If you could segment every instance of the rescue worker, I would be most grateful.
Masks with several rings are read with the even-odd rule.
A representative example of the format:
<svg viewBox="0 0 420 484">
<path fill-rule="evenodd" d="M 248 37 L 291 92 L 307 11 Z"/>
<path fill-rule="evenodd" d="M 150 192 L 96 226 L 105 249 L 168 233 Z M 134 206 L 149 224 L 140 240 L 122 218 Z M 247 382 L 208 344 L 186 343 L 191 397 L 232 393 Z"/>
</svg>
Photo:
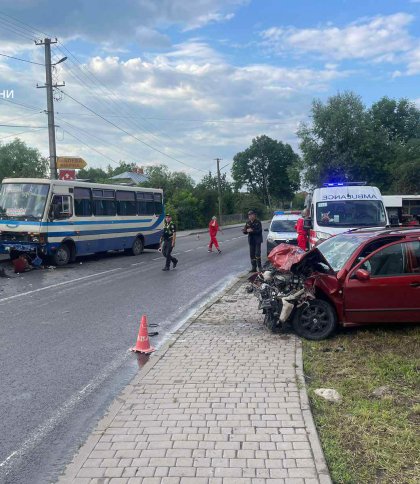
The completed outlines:
<svg viewBox="0 0 420 484">
<path fill-rule="evenodd" d="M 305 210 L 303 210 L 301 214 L 301 218 L 298 219 L 296 225 L 294 226 L 298 236 L 297 239 L 298 245 L 302 250 L 306 251 L 308 247 L 308 236 L 307 232 L 304 228 L 304 219 L 308 216 L 308 212 L 305 208 Z"/>
<path fill-rule="evenodd" d="M 220 230 L 221 231 L 219 226 L 217 220 L 216 216 L 213 216 L 209 224 L 209 228 L 210 242 L 208 248 L 208 252 L 212 252 L 212 246 L 214 245 L 220 255 L 221 251 L 217 240 L 217 234 Z"/>
<path fill-rule="evenodd" d="M 248 241 L 250 250 L 251 268 L 250 272 L 256 272 L 257 270 L 262 271 L 261 254 L 261 245 L 263 241 L 262 230 L 262 225 L 260 221 L 256 218 L 256 214 L 252 209 L 248 213 L 248 220 L 245 226 L 242 231 L 243 233 L 248 235 Z"/>
<path fill-rule="evenodd" d="M 175 245 L 176 237 L 176 227 L 174 223 L 170 214 L 166 214 L 164 223 L 163 234 L 160 241 L 161 246 L 159 250 L 161 250 L 163 255 L 166 259 L 165 267 L 161 270 L 166 271 L 170 271 L 170 263 L 172 262 L 174 270 L 177 265 L 178 260 L 171 255 L 171 253 Z"/>
</svg>

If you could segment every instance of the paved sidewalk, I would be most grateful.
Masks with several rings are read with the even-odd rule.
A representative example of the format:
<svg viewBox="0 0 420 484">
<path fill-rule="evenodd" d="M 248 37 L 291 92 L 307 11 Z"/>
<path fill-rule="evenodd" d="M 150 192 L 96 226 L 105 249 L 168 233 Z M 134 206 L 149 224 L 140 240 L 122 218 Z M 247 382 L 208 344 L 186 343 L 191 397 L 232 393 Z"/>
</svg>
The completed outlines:
<svg viewBox="0 0 420 484">
<path fill-rule="evenodd" d="M 195 319 L 186 324 L 172 341 L 156 353 L 113 405 L 108 415 L 99 425 L 67 469 L 60 483 L 135 484 L 312 484 L 331 482 L 313 422 L 303 384 L 301 348 L 298 338 L 287 335 L 272 335 L 262 324 L 262 315 L 258 312 L 255 298 L 245 293 L 243 285 L 237 285 Z"/>
</svg>

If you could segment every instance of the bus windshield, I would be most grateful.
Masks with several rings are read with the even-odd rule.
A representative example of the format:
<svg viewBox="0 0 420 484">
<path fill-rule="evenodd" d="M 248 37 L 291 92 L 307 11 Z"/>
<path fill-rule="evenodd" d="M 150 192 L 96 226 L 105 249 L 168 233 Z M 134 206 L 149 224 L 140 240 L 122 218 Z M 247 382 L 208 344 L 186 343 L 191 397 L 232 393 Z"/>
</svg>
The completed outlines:
<svg viewBox="0 0 420 484">
<path fill-rule="evenodd" d="M 41 220 L 43 215 L 48 194 L 49 188 L 49 184 L 27 183 L 10 183 L 1 185 L 0 196 L 0 219 L 27 220 Z"/>
<path fill-rule="evenodd" d="M 341 201 L 318 202 L 316 206 L 316 219 L 319 226 L 345 227 L 386 226 L 386 217 L 384 207 L 382 201 L 378 200 L 343 200 Z"/>
</svg>

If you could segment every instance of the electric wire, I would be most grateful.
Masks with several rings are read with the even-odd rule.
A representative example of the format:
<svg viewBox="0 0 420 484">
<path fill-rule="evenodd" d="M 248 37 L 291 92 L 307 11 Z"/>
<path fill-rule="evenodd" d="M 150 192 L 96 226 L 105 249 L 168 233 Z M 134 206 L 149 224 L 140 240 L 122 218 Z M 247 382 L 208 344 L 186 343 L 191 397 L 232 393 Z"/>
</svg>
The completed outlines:
<svg viewBox="0 0 420 484">
<path fill-rule="evenodd" d="M 79 132 L 88 137 L 94 138 L 100 142 L 106 144 L 115 152 L 119 154 L 122 152 L 126 153 L 130 158 L 138 158 L 138 154 L 134 154 L 128 151 L 122 147 L 117 147 L 112 143 L 92 133 L 88 133 L 83 129 L 78 127 L 64 119 L 60 115 L 56 118 L 61 122 L 59 123 L 64 123 L 73 129 Z"/>
<path fill-rule="evenodd" d="M 207 173 L 207 170 L 203 170 L 199 168 L 194 167 L 166 153 L 144 141 L 139 138 L 126 130 L 117 125 L 103 116 L 97 113 L 93 110 L 67 93 L 58 88 L 61 93 L 89 111 L 97 116 L 106 122 L 122 132 L 155 151 L 158 152 L 164 156 L 192 169 L 203 172 Z"/>
<path fill-rule="evenodd" d="M 47 126 L 38 126 L 24 125 L 20 125 L 4 124 L 0 124 L 0 127 L 4 127 L 19 128 L 47 128 Z"/>
<path fill-rule="evenodd" d="M 25 104 L 10 100 L 11 99 L 0 98 L 1 101 L 9 102 L 10 103 L 18 106 L 23 107 L 26 109 L 41 111 L 42 109 L 37 107 L 29 106 Z"/>
<path fill-rule="evenodd" d="M 13 27 L 18 35 L 25 36 L 28 34 L 36 36 L 42 33 L 47 36 L 50 36 L 36 29 L 29 25 L 1 11 L 0 14 L 7 18 L 13 20 L 21 25 L 14 24 Z M 198 171 L 207 172 L 207 170 L 203 170 L 192 166 L 162 151 L 157 148 L 133 135 L 127 131 L 122 128 L 118 127 L 115 123 L 109 123 L 119 129 L 143 144 L 169 158 L 188 167 Z M 100 83 L 96 77 L 88 70 L 87 71 L 90 75 L 95 81 L 95 82 L 102 90 L 106 89 L 111 96 L 115 96 L 114 93 Z M 80 63 L 76 57 L 61 43 L 60 44 L 66 51 L 69 55 L 75 59 L 78 64 Z M 150 134 L 160 141 L 155 135 L 148 130 Z M 79 76 L 79 80 L 85 85 L 87 84 L 82 81 Z M 196 155 L 192 155 L 188 154 L 188 156 L 192 156 L 196 159 Z M 156 126 L 152 125 L 152 123 L 148 123 L 151 124 L 156 130 Z M 172 152 L 177 149 L 171 148 Z M 60 90 L 65 96 L 67 94 Z M 62 49 L 60 47 L 59 50 L 63 53 Z M 108 122 L 105 117 L 101 117 Z M 170 138 L 169 135 L 166 134 L 166 137 Z M 143 126 L 142 130 L 146 129 Z M 93 110 L 92 113 L 96 114 Z M 84 75 L 88 76 L 84 72 Z M 79 69 L 83 72 L 81 68 Z M 180 152 L 181 150 L 176 150 Z M 25 27 L 20 26 L 24 25 Z M 182 151 L 183 153 L 187 152 Z M 2 21 L 1 17 L 0 21 Z"/>
<path fill-rule="evenodd" d="M 63 131 L 75 139 L 79 142 L 108 160 L 118 165 L 119 165 L 119 162 L 108 156 L 104 154 L 92 146 L 80 139 L 80 138 L 64 128 L 61 128 Z"/>
<path fill-rule="evenodd" d="M 75 59 L 76 63 L 70 59 L 70 63 L 74 65 L 82 75 L 86 77 L 91 84 L 96 84 L 97 87 L 103 95 L 103 97 L 99 98 L 96 92 L 77 74 L 69 70 L 69 66 L 64 65 L 63 67 L 87 89 L 91 92 L 94 97 L 104 106 L 108 109 L 112 109 L 112 112 L 117 113 L 121 110 L 121 104 L 120 100 L 116 101 L 114 98 L 118 99 L 112 91 L 101 83 L 94 74 L 89 71 L 86 67 L 82 65 L 70 50 L 66 48 L 63 44 L 59 42 L 62 48 L 55 46 L 55 48 L 59 50 L 62 55 L 70 56 Z M 152 131 L 143 125 L 139 125 L 138 123 L 131 121 L 131 125 L 135 126 L 142 132 L 146 131 L 150 134 L 143 133 L 146 137 L 150 137 L 160 143 L 162 142 L 159 137 L 155 135 Z M 170 151 L 180 153 L 181 155 L 191 157 L 197 160 L 197 155 L 189 153 L 181 149 L 172 147 L 167 149 Z M 123 113 L 122 115 L 117 114 L 116 116 L 126 119 L 128 117 L 133 117 L 132 115 Z M 165 137 L 173 141 L 178 142 L 169 135 L 160 130 Z M 111 108 L 104 99 L 108 99 L 108 103 L 112 103 Z M 152 123 L 148 123 L 156 130 L 157 128 Z M 140 117 L 143 121 L 146 118 L 136 115 L 136 117 Z M 115 104 L 116 108 L 113 107 Z"/>
<path fill-rule="evenodd" d="M 38 131 L 42 128 L 34 128 L 36 129 L 27 130 L 12 134 L 8 135 L 5 136 L 0 138 L 0 140 L 1 140 L 12 137 L 16 137 L 26 133 L 32 133 L 36 131 Z"/>
<path fill-rule="evenodd" d="M 45 66 L 45 65 L 41 63 L 35 62 L 25 59 L 18 58 L 13 56 L 5 55 L 7 54 L 0 53 L 0 57 L 1 56 L 12 59 L 17 60 L 19 61 L 28 63 L 38 65 Z"/>
</svg>

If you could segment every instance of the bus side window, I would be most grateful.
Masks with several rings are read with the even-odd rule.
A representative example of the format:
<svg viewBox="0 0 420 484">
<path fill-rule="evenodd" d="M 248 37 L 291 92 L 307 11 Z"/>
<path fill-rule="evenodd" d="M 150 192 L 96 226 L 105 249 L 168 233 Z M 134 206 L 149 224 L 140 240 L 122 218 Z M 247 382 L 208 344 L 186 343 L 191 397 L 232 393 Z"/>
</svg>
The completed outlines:
<svg viewBox="0 0 420 484">
<path fill-rule="evenodd" d="M 155 214 L 155 210 L 154 197 L 153 193 L 151 193 L 147 192 L 146 194 L 145 192 L 146 210 L 146 215 L 153 215 Z"/>
<path fill-rule="evenodd" d="M 160 193 L 155 193 L 154 196 L 154 212 L 156 215 L 160 215 L 163 213 L 163 209 L 162 196 Z"/>
<path fill-rule="evenodd" d="M 118 215 L 125 216 L 136 215 L 137 210 L 136 209 L 135 193 L 128 191 L 116 191 L 117 207 L 117 211 Z"/>
<path fill-rule="evenodd" d="M 146 210 L 145 193 L 141 192 L 136 192 L 137 204 L 137 214 L 140 215 L 146 215 Z"/>
<path fill-rule="evenodd" d="M 72 217 L 72 210 L 71 197 L 67 195 L 54 195 L 51 204 L 50 212 L 49 214 L 51 219 L 55 220 L 60 219 L 64 219 Z"/>
<path fill-rule="evenodd" d="M 116 202 L 114 196 L 114 191 L 106 189 L 103 190 L 99 189 L 93 189 L 92 193 L 93 197 L 93 214 L 96 216 L 116 216 Z"/>
<path fill-rule="evenodd" d="M 92 207 L 91 192 L 89 188 L 85 188 L 75 187 L 74 192 L 74 197 L 75 215 L 81 217 L 90 217 L 92 214 Z"/>
</svg>

